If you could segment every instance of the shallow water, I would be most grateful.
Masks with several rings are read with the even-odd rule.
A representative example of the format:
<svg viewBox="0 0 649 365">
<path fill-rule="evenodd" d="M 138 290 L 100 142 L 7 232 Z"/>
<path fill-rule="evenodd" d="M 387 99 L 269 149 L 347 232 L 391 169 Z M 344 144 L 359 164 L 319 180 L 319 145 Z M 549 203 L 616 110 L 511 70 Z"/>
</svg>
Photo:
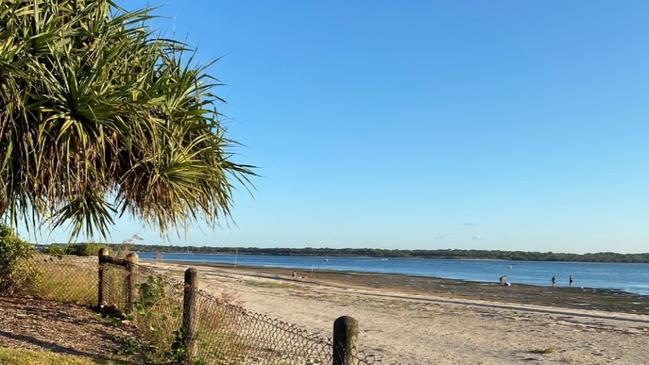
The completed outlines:
<svg viewBox="0 0 649 365">
<path fill-rule="evenodd" d="M 649 295 L 649 264 L 623 263 L 556 262 L 538 261 L 474 260 L 401 258 L 388 258 L 308 256 L 237 255 L 236 260 L 237 265 L 304 269 L 369 272 L 378 273 L 391 273 L 490 282 L 497 282 L 500 275 L 507 275 L 507 282 L 536 285 L 551 285 L 551 276 L 556 275 L 558 286 L 567 286 L 569 274 L 574 277 L 573 287 L 585 287 L 618 289 L 634 293 Z M 235 264 L 235 256 L 227 254 L 205 254 L 165 253 L 162 260 Z M 152 259 L 156 254 L 148 252 L 139 254 L 142 259 Z"/>
</svg>

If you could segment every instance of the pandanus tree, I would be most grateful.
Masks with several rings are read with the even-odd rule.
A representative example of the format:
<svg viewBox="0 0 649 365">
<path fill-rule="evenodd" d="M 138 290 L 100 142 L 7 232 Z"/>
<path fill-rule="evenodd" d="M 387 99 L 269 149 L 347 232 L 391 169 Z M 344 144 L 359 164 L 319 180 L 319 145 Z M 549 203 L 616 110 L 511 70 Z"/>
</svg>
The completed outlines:
<svg viewBox="0 0 649 365">
<path fill-rule="evenodd" d="M 73 236 L 80 234 L 107 236 L 114 218 L 125 213 L 164 230 L 200 219 L 214 223 L 229 215 L 235 182 L 248 186 L 253 167 L 233 162 L 235 142 L 227 137 L 216 108 L 222 100 L 211 91 L 218 82 L 207 73 L 206 66 L 196 65 L 190 51 L 183 44 L 157 36 L 147 25 L 150 20 L 149 10 L 127 11 L 109 0 L 0 0 L 0 216 L 15 225 L 24 220 L 29 228 L 48 220 L 54 227 L 70 223 Z"/>
</svg>

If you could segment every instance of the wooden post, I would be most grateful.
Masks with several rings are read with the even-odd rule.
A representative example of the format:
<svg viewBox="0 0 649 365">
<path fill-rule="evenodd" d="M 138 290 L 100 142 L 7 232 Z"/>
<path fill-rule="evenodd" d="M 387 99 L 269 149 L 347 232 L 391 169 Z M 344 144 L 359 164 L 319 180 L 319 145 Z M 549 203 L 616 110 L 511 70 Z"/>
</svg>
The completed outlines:
<svg viewBox="0 0 649 365">
<path fill-rule="evenodd" d="M 126 268 L 128 272 L 127 276 L 126 287 L 126 313 L 133 313 L 136 296 L 137 274 L 138 255 L 135 253 L 129 253 L 126 257 Z"/>
<path fill-rule="evenodd" d="M 333 341 L 333 365 L 358 365 L 358 359 L 356 355 L 357 349 L 358 327 L 358 323 L 354 318 L 347 316 L 342 316 L 335 320 L 334 324 Z"/>
<path fill-rule="evenodd" d="M 187 357 L 186 362 L 191 363 L 194 351 L 195 333 L 195 321 L 194 316 L 196 313 L 197 295 L 199 283 L 198 271 L 194 268 L 189 268 L 185 271 L 184 278 L 183 316 L 182 328 L 184 336 L 185 345 L 187 350 Z"/>
<path fill-rule="evenodd" d="M 105 281 L 104 262 L 105 257 L 107 257 L 108 253 L 108 248 L 101 248 L 98 253 L 98 308 L 101 308 L 106 305 Z"/>
</svg>

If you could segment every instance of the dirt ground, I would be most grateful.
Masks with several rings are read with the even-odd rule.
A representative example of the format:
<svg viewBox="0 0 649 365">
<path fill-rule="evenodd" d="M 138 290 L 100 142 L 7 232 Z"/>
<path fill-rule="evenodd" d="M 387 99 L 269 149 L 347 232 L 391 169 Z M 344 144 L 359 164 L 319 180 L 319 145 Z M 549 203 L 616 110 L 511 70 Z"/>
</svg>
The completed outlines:
<svg viewBox="0 0 649 365">
<path fill-rule="evenodd" d="M 24 348 L 36 350 L 41 350 L 99 359 L 121 359 L 116 354 L 121 345 L 119 339 L 128 338 L 134 336 L 134 330 L 127 325 L 115 326 L 88 308 L 55 302 L 26 298 L 0 297 L 0 347 Z"/>
</svg>

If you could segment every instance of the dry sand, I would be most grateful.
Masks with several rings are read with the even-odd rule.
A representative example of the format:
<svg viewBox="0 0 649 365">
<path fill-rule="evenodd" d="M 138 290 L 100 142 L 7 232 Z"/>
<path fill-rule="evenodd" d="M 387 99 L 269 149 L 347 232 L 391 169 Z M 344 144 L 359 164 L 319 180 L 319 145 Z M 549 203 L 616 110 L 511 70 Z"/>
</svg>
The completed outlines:
<svg viewBox="0 0 649 365">
<path fill-rule="evenodd" d="M 408 290 L 375 288 L 332 280 L 299 280 L 263 270 L 192 265 L 200 269 L 203 288 L 215 294 L 227 293 L 236 295 L 248 309 L 270 315 L 330 337 L 333 320 L 342 315 L 351 315 L 359 321 L 361 332 L 359 340 L 362 348 L 383 357 L 383 363 L 418 364 L 615 364 L 634 365 L 649 364 L 649 315 L 524 304 L 477 300 L 459 296 L 416 294 Z M 178 275 L 187 265 L 147 262 L 146 264 L 173 271 Z M 534 351 L 547 349 L 549 353 L 541 354 Z"/>
</svg>

